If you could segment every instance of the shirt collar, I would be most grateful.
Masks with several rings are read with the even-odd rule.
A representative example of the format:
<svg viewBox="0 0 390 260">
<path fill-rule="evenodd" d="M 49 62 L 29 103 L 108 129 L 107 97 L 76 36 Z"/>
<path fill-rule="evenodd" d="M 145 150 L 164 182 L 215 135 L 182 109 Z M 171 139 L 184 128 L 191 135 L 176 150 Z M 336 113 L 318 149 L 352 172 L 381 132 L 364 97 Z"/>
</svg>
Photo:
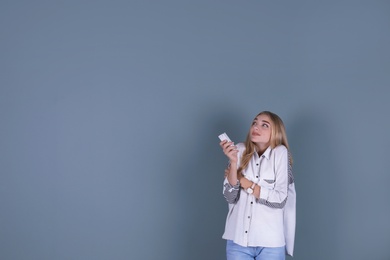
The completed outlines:
<svg viewBox="0 0 390 260">
<path fill-rule="evenodd" d="M 271 149 L 270 145 L 264 152 L 262 155 L 263 156 L 268 159 L 270 158 L 270 154 L 272 149 Z M 256 149 L 255 147 L 255 152 L 257 155 L 258 157 L 258 152 L 257 154 Z"/>
</svg>

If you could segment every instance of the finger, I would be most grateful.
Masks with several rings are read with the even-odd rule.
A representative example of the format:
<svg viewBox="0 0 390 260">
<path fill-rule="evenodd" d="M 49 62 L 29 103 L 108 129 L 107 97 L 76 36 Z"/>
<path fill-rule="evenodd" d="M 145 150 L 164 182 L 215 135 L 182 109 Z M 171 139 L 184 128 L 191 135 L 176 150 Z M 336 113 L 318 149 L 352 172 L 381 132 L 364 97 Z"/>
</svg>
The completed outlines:
<svg viewBox="0 0 390 260">
<path fill-rule="evenodd" d="M 226 152 L 228 152 L 228 153 L 232 151 L 238 151 L 236 147 L 237 146 L 231 145 L 226 148 Z"/>
<path fill-rule="evenodd" d="M 224 140 L 220 142 L 219 144 L 223 149 L 224 146 L 227 142 L 227 140 Z"/>
<path fill-rule="evenodd" d="M 223 148 L 223 152 L 226 154 L 230 152 L 231 150 L 230 146 L 225 144 Z"/>
<path fill-rule="evenodd" d="M 226 141 L 225 142 L 222 146 L 223 149 L 225 149 L 229 147 L 231 145 L 229 143 L 231 142 Z"/>
<path fill-rule="evenodd" d="M 235 147 L 233 142 L 228 142 L 226 143 L 225 143 L 223 147 L 224 147 L 224 150 L 229 151 L 232 149 L 233 149 L 237 148 Z"/>
<path fill-rule="evenodd" d="M 225 155 L 229 158 L 229 160 L 234 161 L 238 160 L 237 159 L 237 152 L 231 151 L 233 152 L 231 152 Z"/>
</svg>

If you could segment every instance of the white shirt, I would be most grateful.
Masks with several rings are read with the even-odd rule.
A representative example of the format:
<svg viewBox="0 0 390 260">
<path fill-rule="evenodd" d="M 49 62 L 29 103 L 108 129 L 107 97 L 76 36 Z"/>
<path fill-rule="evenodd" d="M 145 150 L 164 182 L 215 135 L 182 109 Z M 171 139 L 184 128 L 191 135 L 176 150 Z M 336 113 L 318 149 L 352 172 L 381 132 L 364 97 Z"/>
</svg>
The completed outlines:
<svg viewBox="0 0 390 260">
<path fill-rule="evenodd" d="M 225 231 L 222 237 L 225 239 L 232 240 L 237 244 L 244 246 L 277 247 L 286 246 L 286 250 L 289 255 L 293 254 L 295 230 L 295 188 L 289 163 L 289 153 L 285 146 L 281 145 L 272 149 L 270 147 L 260 156 L 255 152 L 243 174 L 247 179 L 256 183 L 261 187 L 260 198 L 256 199 L 252 194 L 248 194 L 244 189 L 230 185 L 225 177 L 224 188 L 223 192 L 229 203 L 229 209 L 226 221 Z M 245 150 L 245 145 L 240 143 L 236 145 L 238 150 L 238 160 L 237 167 L 239 167 L 242 155 Z"/>
</svg>

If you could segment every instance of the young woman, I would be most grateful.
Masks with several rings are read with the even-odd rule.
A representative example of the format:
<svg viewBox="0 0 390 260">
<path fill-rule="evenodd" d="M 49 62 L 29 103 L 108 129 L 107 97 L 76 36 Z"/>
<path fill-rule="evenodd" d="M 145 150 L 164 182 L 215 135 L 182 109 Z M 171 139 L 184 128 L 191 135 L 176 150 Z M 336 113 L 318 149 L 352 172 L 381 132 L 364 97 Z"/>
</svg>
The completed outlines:
<svg viewBox="0 0 390 260">
<path fill-rule="evenodd" d="M 285 128 L 283 123 L 279 116 L 269 111 L 263 111 L 254 118 L 245 142 L 236 145 L 232 142 L 222 141 L 220 145 L 224 153 L 229 159 L 230 163 L 225 175 L 223 194 L 229 204 L 229 208 L 223 238 L 227 240 L 226 252 L 228 260 L 254 259 L 259 260 L 280 260 L 285 259 L 285 254 L 293 255 L 295 228 L 295 189 L 291 166 L 292 164 Z"/>
</svg>

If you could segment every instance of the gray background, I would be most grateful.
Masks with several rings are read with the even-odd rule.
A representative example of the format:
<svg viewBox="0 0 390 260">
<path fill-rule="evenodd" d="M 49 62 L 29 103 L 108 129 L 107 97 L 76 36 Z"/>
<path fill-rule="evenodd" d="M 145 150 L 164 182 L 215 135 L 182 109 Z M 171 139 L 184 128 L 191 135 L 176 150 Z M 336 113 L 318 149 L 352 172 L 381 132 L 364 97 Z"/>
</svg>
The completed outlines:
<svg viewBox="0 0 390 260">
<path fill-rule="evenodd" d="M 390 188 L 389 161 L 390 5 L 389 1 L 138 1 L 2 1 L 0 8 L 0 259 L 40 259 L 225 259 L 224 242 L 221 238 L 228 206 L 222 196 L 222 178 L 226 160 L 218 145 L 217 135 L 226 131 L 235 142 L 243 141 L 254 116 L 262 110 L 270 110 L 280 115 L 285 122 L 295 163 L 294 168 L 298 196 L 295 259 L 359 259 L 390 260 Z"/>
</svg>

